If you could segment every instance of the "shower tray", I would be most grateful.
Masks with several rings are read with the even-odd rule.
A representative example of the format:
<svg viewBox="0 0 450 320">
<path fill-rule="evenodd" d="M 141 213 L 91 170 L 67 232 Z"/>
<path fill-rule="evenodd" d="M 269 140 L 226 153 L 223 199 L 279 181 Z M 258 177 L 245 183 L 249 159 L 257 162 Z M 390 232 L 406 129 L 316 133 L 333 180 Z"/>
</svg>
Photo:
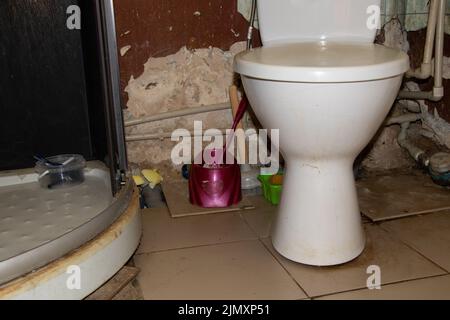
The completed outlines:
<svg viewBox="0 0 450 320">
<path fill-rule="evenodd" d="M 56 189 L 42 189 L 37 181 L 37 175 L 30 169 L 12 171 L 0 173 L 0 287 L 9 281 L 17 278 L 46 265 L 88 242 L 110 226 L 128 207 L 134 186 L 131 182 L 127 183 L 116 197 L 112 196 L 108 169 L 100 162 L 88 162 L 85 174 L 85 182 L 79 185 L 68 188 Z"/>
</svg>

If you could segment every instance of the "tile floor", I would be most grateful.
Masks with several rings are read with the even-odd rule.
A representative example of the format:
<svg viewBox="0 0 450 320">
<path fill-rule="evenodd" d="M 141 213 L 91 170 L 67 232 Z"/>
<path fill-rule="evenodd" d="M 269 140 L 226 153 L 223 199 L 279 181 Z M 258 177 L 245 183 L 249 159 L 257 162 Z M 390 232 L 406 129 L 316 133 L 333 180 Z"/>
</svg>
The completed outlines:
<svg viewBox="0 0 450 320">
<path fill-rule="evenodd" d="M 312 267 L 295 263 L 284 258 L 273 250 L 270 239 L 270 225 L 276 209 L 259 197 L 252 197 L 251 201 L 256 206 L 256 210 L 234 213 L 218 214 L 171 219 L 167 209 L 148 209 L 143 211 L 144 232 L 142 242 L 135 257 L 135 264 L 142 269 L 138 279 L 145 299 L 321 299 L 450 299 L 450 211 L 373 224 L 366 221 L 365 226 L 367 241 L 366 249 L 360 257 L 345 265 L 333 267 Z M 367 290 L 367 269 L 371 264 L 381 267 L 382 288 L 378 290 Z"/>
</svg>

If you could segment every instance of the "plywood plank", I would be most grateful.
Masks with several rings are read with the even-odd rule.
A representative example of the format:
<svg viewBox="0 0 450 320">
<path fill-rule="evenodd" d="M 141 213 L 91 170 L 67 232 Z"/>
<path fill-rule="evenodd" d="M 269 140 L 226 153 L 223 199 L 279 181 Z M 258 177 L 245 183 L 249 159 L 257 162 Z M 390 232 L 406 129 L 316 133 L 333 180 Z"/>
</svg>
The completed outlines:
<svg viewBox="0 0 450 320">
<path fill-rule="evenodd" d="M 409 174 L 394 174 L 372 177 L 363 179 L 357 182 L 359 201 L 361 210 L 365 216 L 369 217 L 373 221 L 380 221 L 421 214 L 436 212 L 450 209 L 450 189 L 435 184 L 430 177 L 420 171 L 415 171 Z"/>
<path fill-rule="evenodd" d="M 220 213 L 254 209 L 255 208 L 249 200 L 245 196 L 239 204 L 226 208 L 203 208 L 193 205 L 189 201 L 189 195 L 188 182 L 185 180 L 179 180 L 177 181 L 163 182 L 162 187 L 171 216 L 174 218 L 197 215 Z"/>
</svg>

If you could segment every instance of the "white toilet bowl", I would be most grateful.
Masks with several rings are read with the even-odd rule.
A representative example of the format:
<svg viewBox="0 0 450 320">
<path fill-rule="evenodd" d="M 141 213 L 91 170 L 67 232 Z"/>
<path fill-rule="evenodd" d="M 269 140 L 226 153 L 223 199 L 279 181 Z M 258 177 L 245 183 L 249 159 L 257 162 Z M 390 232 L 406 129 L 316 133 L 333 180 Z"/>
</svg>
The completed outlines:
<svg viewBox="0 0 450 320">
<path fill-rule="evenodd" d="M 272 237 L 273 244 L 277 251 L 291 260 L 310 265 L 326 266 L 344 263 L 357 257 L 364 249 L 365 239 L 362 227 L 352 167 L 354 160 L 375 134 L 391 108 L 402 82 L 403 74 L 409 69 L 409 60 L 406 54 L 399 51 L 372 44 L 355 43 L 311 42 L 312 43 L 283 44 L 247 51 L 238 55 L 235 60 L 235 69 L 241 76 L 246 94 L 256 115 L 263 126 L 269 129 L 279 129 L 280 145 L 281 152 L 286 162 L 286 170 L 282 196 L 278 214 L 274 222 Z"/>
</svg>

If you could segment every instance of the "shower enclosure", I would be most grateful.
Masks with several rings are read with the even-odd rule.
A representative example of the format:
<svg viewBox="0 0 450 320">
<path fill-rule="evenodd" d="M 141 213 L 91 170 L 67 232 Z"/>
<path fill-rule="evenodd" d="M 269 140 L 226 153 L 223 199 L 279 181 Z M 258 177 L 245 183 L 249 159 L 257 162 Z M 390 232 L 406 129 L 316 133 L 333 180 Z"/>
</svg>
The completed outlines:
<svg viewBox="0 0 450 320">
<path fill-rule="evenodd" d="M 113 0 L 2 0 L 0 4 L 0 143 L 0 298 L 83 298 L 94 290 L 121 268 L 137 247 L 141 233 L 137 202 L 138 198 L 128 171 L 123 126 Z M 39 186 L 34 169 L 34 155 L 48 156 L 66 153 L 83 155 L 88 162 L 83 184 L 63 189 L 44 189 Z M 80 289 L 68 288 L 67 279 L 72 269 L 80 271 Z"/>
</svg>

